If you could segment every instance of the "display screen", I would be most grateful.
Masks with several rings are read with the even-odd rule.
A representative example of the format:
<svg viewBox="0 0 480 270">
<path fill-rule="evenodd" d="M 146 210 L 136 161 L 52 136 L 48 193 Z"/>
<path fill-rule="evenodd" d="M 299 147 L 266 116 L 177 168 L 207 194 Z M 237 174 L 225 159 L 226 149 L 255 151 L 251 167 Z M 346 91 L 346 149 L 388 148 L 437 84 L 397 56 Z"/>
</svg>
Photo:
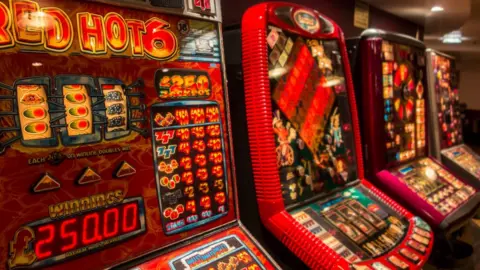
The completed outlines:
<svg viewBox="0 0 480 270">
<path fill-rule="evenodd" d="M 14 251 L 24 257 L 28 254 L 34 261 L 32 267 L 38 267 L 61 261 L 88 251 L 102 248 L 108 245 L 131 237 L 145 231 L 145 212 L 142 198 L 132 198 L 126 199 L 121 203 L 75 215 L 68 215 L 69 211 L 74 214 L 80 212 L 85 206 L 94 207 L 92 203 L 93 198 L 82 198 L 85 200 L 77 200 L 50 206 L 50 217 L 40 221 L 31 223 L 17 230 L 15 239 L 11 243 Z M 116 197 L 110 197 L 111 202 L 120 198 Z M 98 201 L 98 205 L 102 204 Z"/>
<path fill-rule="evenodd" d="M 123 89 L 121 85 L 112 85 L 106 84 L 102 86 L 102 90 L 105 100 L 106 111 L 107 121 L 107 132 L 123 131 L 127 130 L 128 120 L 127 122 L 128 112 L 126 98 Z"/>
<path fill-rule="evenodd" d="M 343 65 L 337 41 L 333 40 L 324 40 L 308 39 L 269 25 L 267 38 L 269 57 L 269 75 L 273 106 L 272 117 L 272 125 L 275 135 L 277 162 L 281 183 L 284 202 L 288 205 L 303 201 L 316 195 L 334 190 L 357 178 L 351 117 L 346 90 Z"/>
<path fill-rule="evenodd" d="M 69 136 L 75 136 L 89 134 L 93 133 L 92 111 L 91 100 L 88 93 L 88 85 L 64 85 L 63 88 L 64 103 L 66 108 L 66 114 L 67 132 Z"/>
<path fill-rule="evenodd" d="M 446 215 L 450 213 L 468 200 L 468 198 L 475 194 L 475 190 L 471 187 L 464 184 L 454 176 L 427 157 L 410 163 L 404 166 L 402 166 L 391 171 L 397 177 L 412 190 L 436 209 L 442 214 Z"/>
<path fill-rule="evenodd" d="M 52 131 L 50 125 L 50 116 L 48 106 L 48 101 L 46 93 L 45 86 L 41 85 L 17 85 L 17 98 L 20 122 L 23 140 L 27 141 L 32 140 L 44 139 L 52 137 Z"/>
<path fill-rule="evenodd" d="M 408 222 L 396 214 L 397 213 L 383 204 L 375 200 L 370 191 L 361 187 L 356 187 L 347 189 L 326 201 L 313 203 L 293 212 L 292 216 L 325 244 L 331 248 L 351 263 L 355 263 L 377 257 L 387 253 L 395 247 L 402 241 L 405 236 L 408 229 Z M 430 232 L 425 233 L 430 239 Z M 427 241 L 425 247 L 429 245 Z"/>
<path fill-rule="evenodd" d="M 178 257 L 173 259 L 169 263 L 170 269 L 175 270 L 191 269 L 192 270 L 206 270 L 239 269 L 246 269 L 263 270 L 265 268 L 251 250 L 235 235 L 231 235 L 200 247 Z"/>
<path fill-rule="evenodd" d="M 467 147 L 463 145 L 458 145 L 460 146 L 453 147 L 442 151 L 442 155 L 443 155 L 452 160 L 461 167 L 478 178 L 480 178 L 480 159 L 477 154 L 475 154 L 472 150 Z"/>
<path fill-rule="evenodd" d="M 426 149 L 425 108 L 424 90 L 425 80 L 425 56 L 423 50 L 394 43 L 383 41 L 382 48 L 382 69 L 384 116 L 384 126 L 386 142 L 387 156 L 387 164 L 397 164 L 414 158 L 418 156 L 424 156 Z"/>
<path fill-rule="evenodd" d="M 152 109 L 153 135 L 154 140 L 153 147 L 159 200 L 163 226 L 166 234 L 178 233 L 206 223 L 226 214 L 228 210 L 227 177 L 225 169 L 225 157 L 223 135 L 218 103 L 203 101 L 180 101 L 153 105 Z"/>
<path fill-rule="evenodd" d="M 451 74 L 453 70 L 453 66 L 454 62 L 450 58 L 435 54 L 432 57 L 432 65 L 434 74 L 435 100 L 437 106 L 440 137 L 440 145 L 442 149 L 462 143 L 463 139 L 461 118 L 459 108 L 459 94 L 458 89 L 453 86 L 451 80 Z"/>
</svg>

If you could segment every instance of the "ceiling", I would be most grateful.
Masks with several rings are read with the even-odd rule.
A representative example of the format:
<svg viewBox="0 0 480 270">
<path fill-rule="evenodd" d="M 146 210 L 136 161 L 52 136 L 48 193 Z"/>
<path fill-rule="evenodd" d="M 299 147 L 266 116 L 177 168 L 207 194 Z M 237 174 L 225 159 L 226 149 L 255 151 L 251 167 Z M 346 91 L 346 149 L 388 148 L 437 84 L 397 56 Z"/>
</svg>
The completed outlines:
<svg viewBox="0 0 480 270">
<path fill-rule="evenodd" d="M 378 0 L 363 0 L 371 5 L 421 25 L 425 26 L 425 33 L 424 40 L 427 46 L 444 52 L 452 54 L 465 61 L 474 60 L 476 61 L 480 59 L 480 0 Z M 443 44 L 440 38 L 445 34 L 454 30 L 460 30 L 468 40 L 464 40 L 462 44 Z M 437 5 L 443 7 L 445 11 L 435 13 L 431 12 L 431 8 Z"/>
</svg>

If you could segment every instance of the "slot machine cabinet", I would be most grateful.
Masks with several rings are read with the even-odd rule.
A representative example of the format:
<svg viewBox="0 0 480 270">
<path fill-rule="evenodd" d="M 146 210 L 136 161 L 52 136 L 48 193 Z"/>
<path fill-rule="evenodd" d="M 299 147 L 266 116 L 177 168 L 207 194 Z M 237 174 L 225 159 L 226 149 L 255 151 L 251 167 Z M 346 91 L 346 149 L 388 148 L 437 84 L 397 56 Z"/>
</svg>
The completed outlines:
<svg viewBox="0 0 480 270">
<path fill-rule="evenodd" d="M 449 237 L 455 231 L 463 226 L 477 210 L 480 198 L 475 188 L 464 182 L 438 162 L 435 158 L 428 156 L 428 136 L 425 132 L 432 127 L 428 119 L 430 110 L 428 101 L 432 98 L 428 93 L 427 82 L 425 46 L 422 42 L 406 36 L 375 29 L 365 30 L 360 38 L 351 42 L 351 55 L 356 55 L 355 61 L 356 85 L 359 92 L 363 124 L 364 149 L 368 174 L 388 194 L 402 203 L 412 211 L 424 219 L 436 230 Z"/>
<path fill-rule="evenodd" d="M 310 268 L 337 268 L 394 269 L 421 268 L 428 258 L 433 244 L 433 235 L 429 226 L 377 189 L 363 177 L 363 166 L 356 107 L 344 38 L 341 30 L 335 23 L 317 11 L 295 4 L 280 2 L 258 4 L 246 11 L 242 21 L 242 52 L 248 132 L 257 200 L 261 219 L 266 228 Z"/>
<path fill-rule="evenodd" d="M 223 269 L 227 268 L 276 269 L 277 265 L 242 225 L 237 210 L 235 178 L 232 174 L 231 137 L 225 82 L 219 1 L 70 1 L 54 3 L 50 1 L 1 0 L 0 5 L 0 202 L 0 269 L 94 269 L 135 267 L 141 269 Z M 200 35 L 204 41 L 195 42 Z"/>
<path fill-rule="evenodd" d="M 429 130 L 430 146 L 430 153 L 461 178 L 477 189 L 480 189 L 480 157 L 473 150 L 463 143 L 463 137 L 462 124 L 459 101 L 459 94 L 458 82 L 454 83 L 453 78 L 455 70 L 455 58 L 446 54 L 431 49 L 427 49 L 427 69 L 428 89 L 430 98 L 428 103 L 432 111 L 428 118 L 433 128 Z"/>
</svg>

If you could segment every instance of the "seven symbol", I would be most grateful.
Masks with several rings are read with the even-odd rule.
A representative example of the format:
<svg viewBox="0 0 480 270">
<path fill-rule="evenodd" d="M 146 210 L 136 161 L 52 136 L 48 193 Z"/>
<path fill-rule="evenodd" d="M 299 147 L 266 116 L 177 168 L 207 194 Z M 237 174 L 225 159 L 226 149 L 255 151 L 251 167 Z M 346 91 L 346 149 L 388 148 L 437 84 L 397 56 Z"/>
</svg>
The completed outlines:
<svg viewBox="0 0 480 270">
<path fill-rule="evenodd" d="M 169 139 L 173 139 L 175 134 L 175 130 L 167 130 L 169 131 L 157 132 L 155 133 L 156 141 L 161 141 L 162 144 L 166 144 L 171 140 Z"/>
<path fill-rule="evenodd" d="M 157 153 L 158 157 L 164 157 L 165 159 L 169 159 L 170 157 L 176 153 L 176 151 L 177 145 L 169 145 L 168 147 L 162 146 L 158 147 L 157 149 Z"/>
</svg>

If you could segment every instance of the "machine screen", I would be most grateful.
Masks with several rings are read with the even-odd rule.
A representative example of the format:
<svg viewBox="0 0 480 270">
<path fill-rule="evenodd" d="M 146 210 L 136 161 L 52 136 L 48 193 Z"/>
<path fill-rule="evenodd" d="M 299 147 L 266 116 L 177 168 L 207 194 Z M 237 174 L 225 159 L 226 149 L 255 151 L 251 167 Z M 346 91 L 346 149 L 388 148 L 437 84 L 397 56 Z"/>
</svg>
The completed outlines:
<svg viewBox="0 0 480 270">
<path fill-rule="evenodd" d="M 382 62 L 384 110 L 385 132 L 387 155 L 387 164 L 397 164 L 414 158 L 418 156 L 424 156 L 426 149 L 425 109 L 424 88 L 424 79 L 425 61 L 423 52 L 419 49 L 385 41 L 383 41 L 382 48 L 382 52 L 383 62 Z"/>
<path fill-rule="evenodd" d="M 444 215 L 448 214 L 457 208 L 475 194 L 475 190 L 471 187 L 464 184 L 447 171 L 428 158 L 423 158 L 391 171 L 396 176 L 413 191 Z"/>
<path fill-rule="evenodd" d="M 462 145 L 442 150 L 442 155 L 444 155 L 448 158 L 452 160 L 457 164 L 467 171 L 474 175 L 478 178 L 480 178 L 480 160 L 476 154 L 469 148 Z"/>
<path fill-rule="evenodd" d="M 152 118 L 154 125 L 152 137 L 155 138 L 153 145 L 156 171 L 156 180 L 159 194 L 163 225 L 166 233 L 171 234 L 198 226 L 226 214 L 228 209 L 227 200 L 227 185 L 225 179 L 226 173 L 225 169 L 223 132 L 221 130 L 220 109 L 216 103 L 204 101 L 183 101 L 158 104 L 152 108 Z"/>
<path fill-rule="evenodd" d="M 452 85 L 451 78 L 451 74 L 453 70 L 453 61 L 446 57 L 436 54 L 432 56 L 432 63 L 434 74 L 435 103 L 437 107 L 440 132 L 440 147 L 443 149 L 462 143 L 463 139 L 462 132 L 462 125 L 460 117 L 460 113 L 458 108 L 459 104 L 459 91 Z"/>
<path fill-rule="evenodd" d="M 288 205 L 303 201 L 315 195 L 328 192 L 344 185 L 348 182 L 357 179 L 352 126 L 341 55 L 336 41 L 308 39 L 269 25 L 267 38 L 269 57 L 269 76 L 272 95 L 272 125 L 275 135 L 277 159 L 277 164 L 281 181 L 284 202 Z"/>
<path fill-rule="evenodd" d="M 347 189 L 324 202 L 316 202 L 293 212 L 292 216 L 325 244 L 342 256 L 351 263 L 355 263 L 380 256 L 388 252 L 395 247 L 404 239 L 408 226 L 408 222 L 398 215 L 388 207 L 381 203 L 375 200 L 368 190 L 360 186 Z M 422 237 L 423 242 L 422 247 L 426 248 L 430 240 L 429 232 L 422 230 L 424 235 L 428 235 L 428 237 Z"/>
</svg>

